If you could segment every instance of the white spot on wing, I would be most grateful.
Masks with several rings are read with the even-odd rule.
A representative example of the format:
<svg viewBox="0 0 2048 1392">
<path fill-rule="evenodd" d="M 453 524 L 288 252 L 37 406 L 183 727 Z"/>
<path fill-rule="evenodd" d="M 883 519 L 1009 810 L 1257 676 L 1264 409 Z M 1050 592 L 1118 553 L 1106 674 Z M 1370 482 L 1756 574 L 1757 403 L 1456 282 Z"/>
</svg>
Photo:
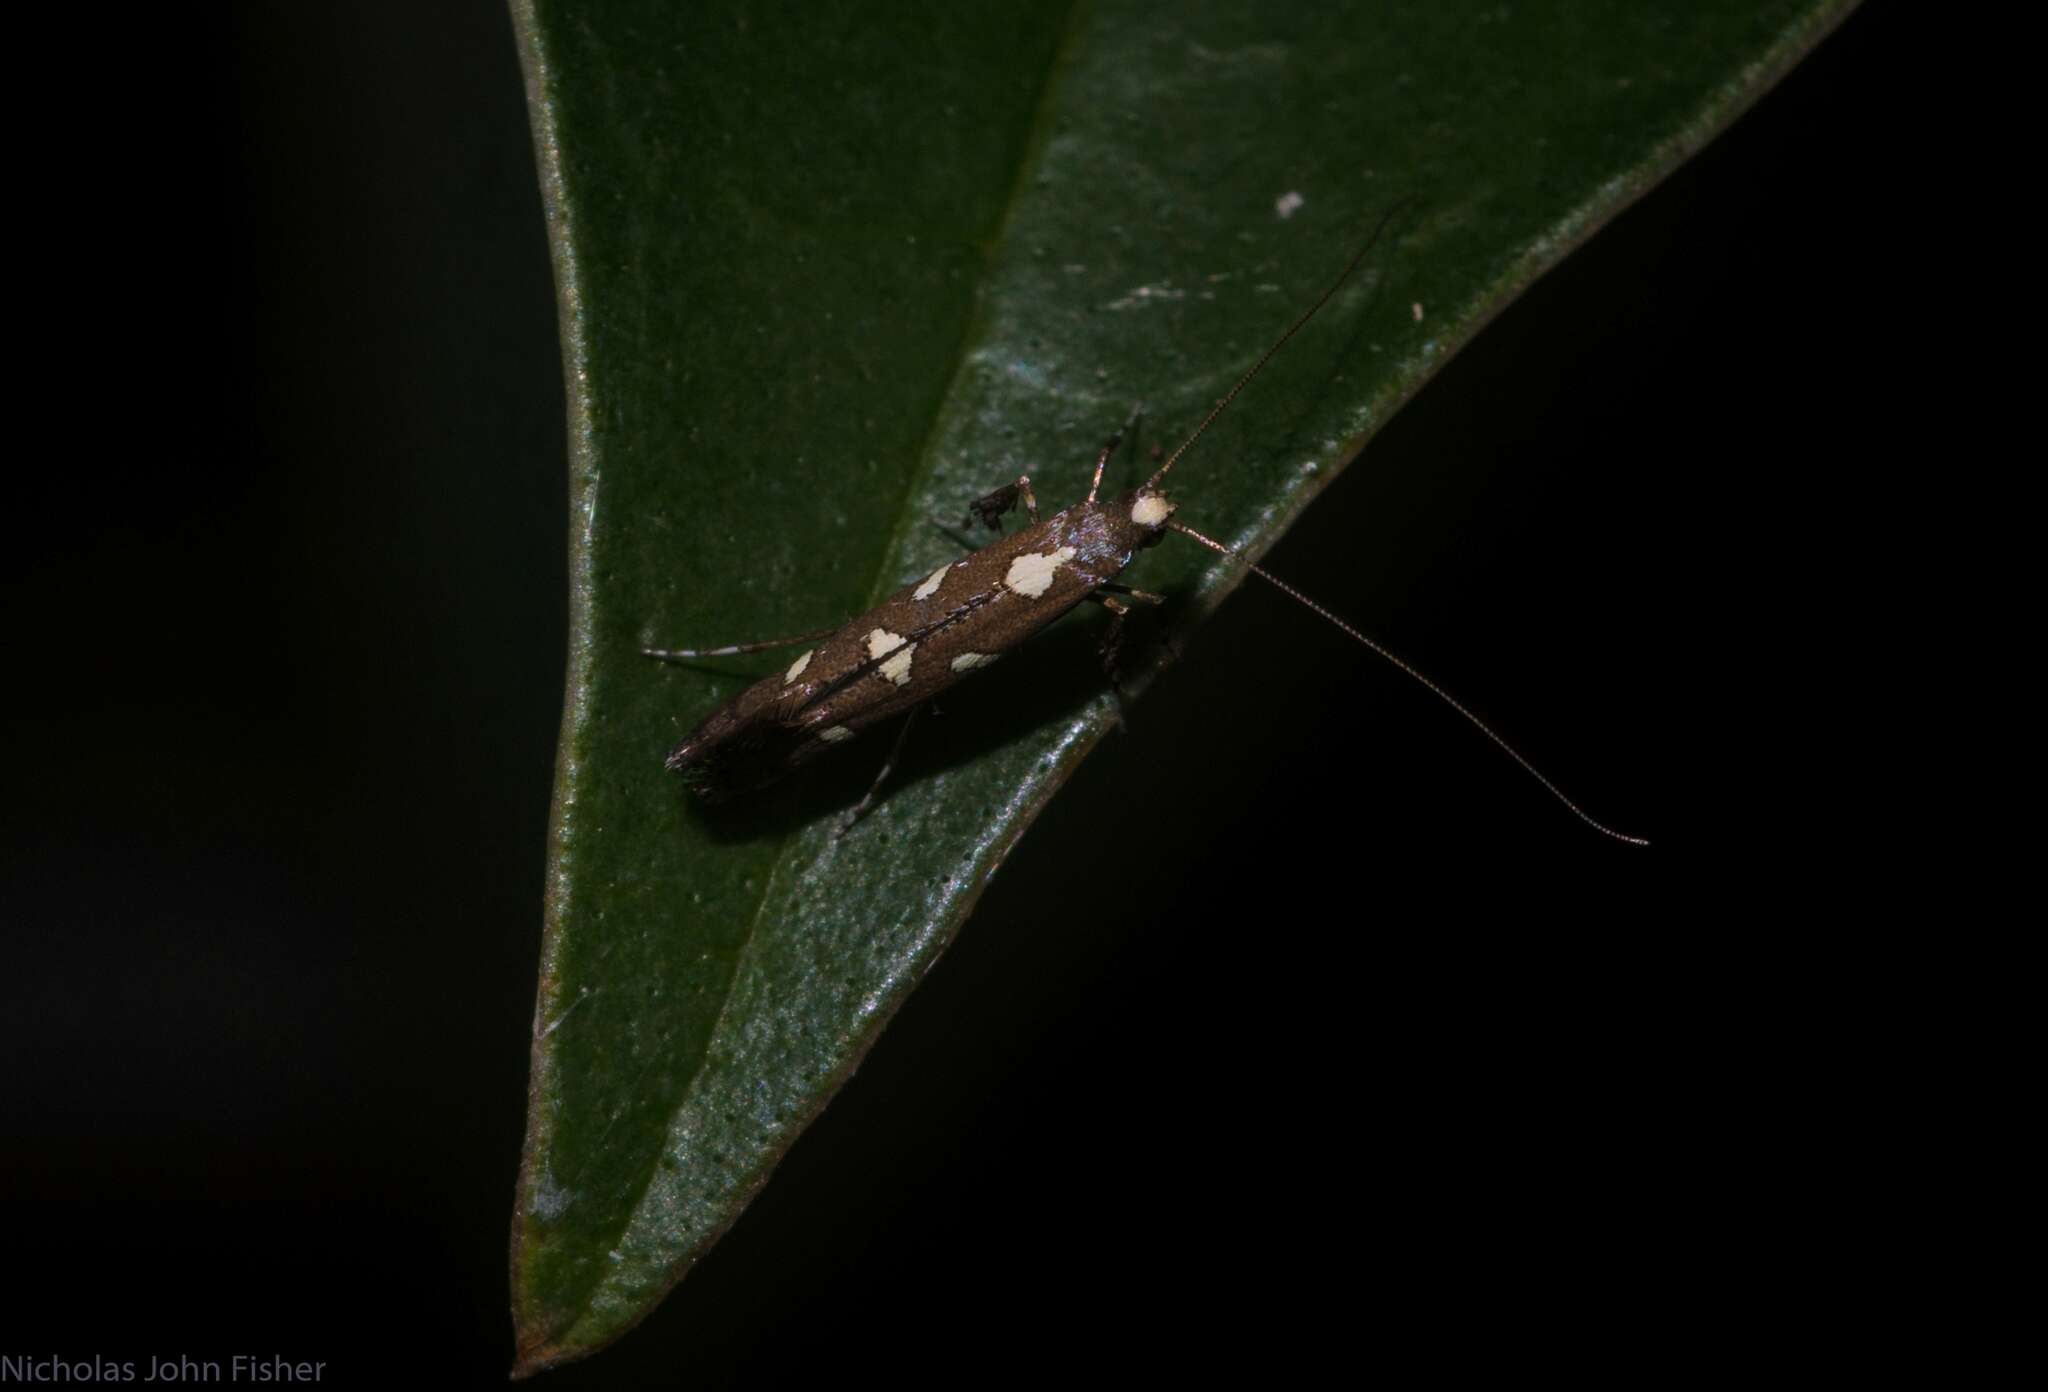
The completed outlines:
<svg viewBox="0 0 2048 1392">
<path fill-rule="evenodd" d="M 1003 582 L 1006 587 L 1028 598 L 1039 598 L 1050 588 L 1056 571 L 1061 564 L 1072 559 L 1076 553 L 1074 547 L 1062 547 L 1050 553 L 1029 553 L 1016 557 L 1012 562 Z"/>
<path fill-rule="evenodd" d="M 846 726 L 833 726 L 822 730 L 819 734 L 820 740 L 827 743 L 836 743 L 852 738 L 853 732 Z"/>
<path fill-rule="evenodd" d="M 1291 218 L 1305 203 L 1305 198 L 1297 191 L 1289 191 L 1278 198 L 1275 203 L 1275 211 L 1278 217 L 1284 220 Z"/>
<path fill-rule="evenodd" d="M 790 684 L 796 682 L 806 669 L 814 653 L 814 649 L 805 651 L 790 667 L 787 671 L 784 684 Z"/>
<path fill-rule="evenodd" d="M 912 658 L 916 647 L 916 643 L 910 643 L 901 635 L 877 627 L 868 635 L 867 648 L 871 659 L 889 658 L 879 668 L 880 674 L 900 686 L 908 684 L 910 679 Z"/>
<path fill-rule="evenodd" d="M 949 567 L 941 566 L 928 577 L 913 593 L 913 599 L 922 600 L 929 598 L 937 591 Z"/>
<path fill-rule="evenodd" d="M 964 673 L 990 664 L 997 660 L 999 654 L 970 652 L 957 655 L 950 664 L 952 670 L 957 673 Z"/>
</svg>

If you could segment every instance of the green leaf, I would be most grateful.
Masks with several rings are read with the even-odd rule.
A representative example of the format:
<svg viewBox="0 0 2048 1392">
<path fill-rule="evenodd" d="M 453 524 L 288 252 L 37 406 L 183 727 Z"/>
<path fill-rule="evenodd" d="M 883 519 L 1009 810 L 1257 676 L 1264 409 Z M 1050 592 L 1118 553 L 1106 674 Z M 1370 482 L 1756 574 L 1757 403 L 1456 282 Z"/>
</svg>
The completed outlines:
<svg viewBox="0 0 2048 1392">
<path fill-rule="evenodd" d="M 1175 472 L 1184 517 L 1258 555 L 1408 397 L 1507 301 L 1740 112 L 1848 11 L 1847 3 L 1747 0 L 1659 9 L 1618 2 L 1512 7 L 1424 0 L 1275 16 L 1259 6 L 1130 4 L 889 8 L 877 13 L 516 0 L 560 292 L 571 406 L 574 610 L 527 1142 L 514 1222 L 514 1308 L 522 1374 L 591 1353 L 643 1317 L 731 1222 L 949 941 L 1023 830 L 1114 719 L 1091 653 L 1099 616 L 1078 616 L 961 693 L 872 815 L 838 842 L 831 831 L 886 752 L 869 740 L 726 814 L 706 815 L 661 767 L 661 754 L 712 706 L 781 664 L 773 653 L 677 667 L 647 662 L 642 646 L 739 643 L 829 626 L 959 552 L 931 519 L 958 520 L 967 500 L 1027 472 L 1050 509 L 1081 497 L 1098 443 L 1142 400 L 1142 448 L 1175 445 L 1393 210 L 1363 270 Z M 1182 636 L 1243 577 L 1192 546 L 1161 546 L 1133 567 L 1132 582 L 1173 595 Z"/>
</svg>

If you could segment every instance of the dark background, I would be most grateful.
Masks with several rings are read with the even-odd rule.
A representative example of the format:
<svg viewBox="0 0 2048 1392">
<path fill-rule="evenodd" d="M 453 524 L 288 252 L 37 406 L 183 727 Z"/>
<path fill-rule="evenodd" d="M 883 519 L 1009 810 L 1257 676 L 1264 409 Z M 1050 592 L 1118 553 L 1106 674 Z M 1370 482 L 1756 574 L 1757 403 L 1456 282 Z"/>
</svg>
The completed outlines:
<svg viewBox="0 0 2048 1392">
<path fill-rule="evenodd" d="M 1597 814 L 1660 843 L 1639 853 L 1594 838 L 1454 718 L 1269 597 L 1245 591 L 1197 641 L 1214 654 L 1328 646 L 1310 665 L 1223 661 L 1173 672 L 1028 838 L 948 957 L 734 1231 L 640 1331 L 555 1384 L 720 1386 L 886 1368 L 1295 1373 L 1334 1356 L 1361 1367 L 1626 1366 L 1637 1350 L 1699 1338 L 1766 1191 L 1756 1168 L 1814 1125 L 1795 995 L 1825 950 L 1778 934 L 1779 916 L 1826 917 L 1817 886 L 1778 877 L 1829 813 L 1795 746 L 1826 714 L 1795 661 L 1855 593 L 1824 541 L 1903 442 L 1918 375 L 1911 334 L 1946 270 L 1922 233 L 1938 195 L 1914 154 L 1929 93 L 1896 80 L 1913 58 L 1900 6 L 1859 14 L 1735 129 L 1520 301 L 1398 418 L 1269 562 L 1469 694 Z M 323 1359 L 339 1386 L 405 1373 L 495 1383 L 511 1360 L 504 1253 L 519 1142 L 565 623 L 563 411 L 547 256 L 510 24 L 497 4 L 252 9 L 138 36 L 122 103 L 73 87 L 78 149 L 21 178 L 48 255 L 23 278 L 25 464 L 6 593 L 13 640 L 0 1024 L 0 1175 L 19 1291 L 0 1317 L 0 1355 Z M 1400 484 L 1445 452 L 1490 461 L 1483 497 L 1418 518 Z M 1356 556 L 1393 549 L 1395 584 L 1358 594 Z"/>
</svg>

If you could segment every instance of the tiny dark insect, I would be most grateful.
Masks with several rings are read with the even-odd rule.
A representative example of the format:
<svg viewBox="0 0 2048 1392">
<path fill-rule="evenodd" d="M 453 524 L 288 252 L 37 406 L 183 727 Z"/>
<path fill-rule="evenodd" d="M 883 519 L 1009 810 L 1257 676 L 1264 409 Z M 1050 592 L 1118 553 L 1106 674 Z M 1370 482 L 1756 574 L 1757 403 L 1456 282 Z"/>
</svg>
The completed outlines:
<svg viewBox="0 0 2048 1392">
<path fill-rule="evenodd" d="M 867 811 L 892 770 L 918 708 L 971 672 L 987 666 L 1084 601 L 1099 603 L 1113 615 L 1101 642 L 1105 674 L 1116 685 L 1121 635 L 1130 600 L 1158 604 L 1162 597 L 1115 583 L 1138 553 L 1174 531 L 1244 566 L 1413 677 L 1465 717 L 1588 826 L 1619 841 L 1648 844 L 1593 820 L 1507 742 L 1432 680 L 1340 618 L 1215 540 L 1175 519 L 1176 506 L 1160 487 L 1167 473 L 1275 355 L 1335 294 L 1365 259 L 1394 214 L 1389 212 L 1337 279 L 1279 337 L 1141 486 L 1106 501 L 1098 500 L 1105 470 L 1139 411 L 1102 446 L 1086 499 L 1042 521 L 1028 475 L 970 504 L 970 518 L 998 530 L 1003 516 L 1022 503 L 1030 525 L 900 589 L 874 608 L 840 626 L 787 638 L 707 649 L 644 649 L 647 656 L 671 662 L 810 644 L 785 670 L 756 682 L 707 716 L 666 758 L 666 765 L 709 802 L 757 789 L 877 724 L 910 712 L 875 782 L 841 825 L 842 832 Z"/>
</svg>

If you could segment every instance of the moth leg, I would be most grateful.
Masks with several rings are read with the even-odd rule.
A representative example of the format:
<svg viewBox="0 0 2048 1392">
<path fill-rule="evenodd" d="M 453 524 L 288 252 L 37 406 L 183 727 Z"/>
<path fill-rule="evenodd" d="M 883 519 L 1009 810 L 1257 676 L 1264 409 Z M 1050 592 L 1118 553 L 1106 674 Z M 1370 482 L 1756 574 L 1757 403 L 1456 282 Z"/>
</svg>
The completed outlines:
<svg viewBox="0 0 2048 1392">
<path fill-rule="evenodd" d="M 1162 605 L 1168 602 L 1166 596 L 1112 583 L 1105 583 L 1097 588 L 1123 596 L 1127 599 L 1153 605 Z M 1161 636 L 1170 660 L 1178 661 L 1182 655 L 1180 644 L 1172 629 L 1168 627 Z"/>
<path fill-rule="evenodd" d="M 668 649 L 642 648 L 643 655 L 662 661 L 680 661 L 703 658 L 745 654 L 820 640 L 831 636 L 839 631 L 838 626 L 790 637 L 705 649 Z"/>
<path fill-rule="evenodd" d="M 1130 612 L 1129 605 L 1098 590 L 1087 596 L 1089 600 L 1107 609 L 1112 616 L 1099 645 L 1102 669 L 1111 686 L 1116 724 L 1120 731 L 1125 727 L 1124 709 L 1125 699 L 1121 681 L 1120 660 L 1125 622 Z"/>
<path fill-rule="evenodd" d="M 1021 499 L 1031 523 L 1035 525 L 1039 520 L 1038 508 L 1028 475 L 1020 475 L 1016 483 L 1003 486 L 969 504 L 969 515 L 963 524 L 971 528 L 977 516 L 990 531 L 1001 531 L 1000 518 L 1016 507 Z"/>
<path fill-rule="evenodd" d="M 1092 482 L 1086 501 L 1092 502 L 1096 501 L 1107 463 L 1119 447 L 1125 434 L 1131 431 L 1143 414 L 1143 403 L 1137 403 L 1133 408 L 1125 423 L 1116 430 L 1102 448 L 1095 463 Z"/>
<path fill-rule="evenodd" d="M 844 836 L 871 808 L 880 790 L 895 768 L 910 731 L 923 707 L 913 706 L 900 728 L 887 758 L 867 791 L 857 804 L 844 817 L 832 836 L 835 841 Z"/>
</svg>

